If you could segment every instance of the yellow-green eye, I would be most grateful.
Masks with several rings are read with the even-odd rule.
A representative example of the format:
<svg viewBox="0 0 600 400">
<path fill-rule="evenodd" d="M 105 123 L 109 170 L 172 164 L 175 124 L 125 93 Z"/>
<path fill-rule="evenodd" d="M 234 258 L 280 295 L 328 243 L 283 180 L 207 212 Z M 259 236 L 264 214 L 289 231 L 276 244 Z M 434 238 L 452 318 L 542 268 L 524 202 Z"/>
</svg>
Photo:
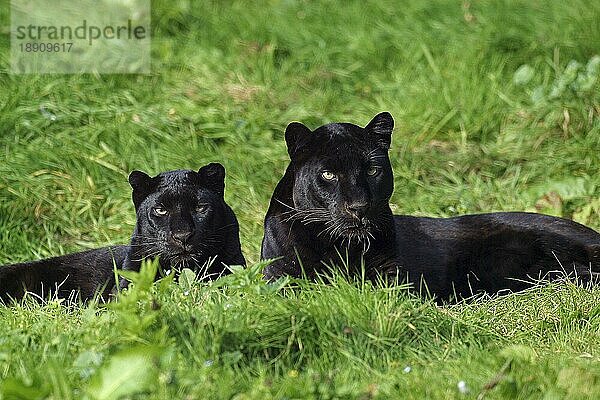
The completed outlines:
<svg viewBox="0 0 600 400">
<path fill-rule="evenodd" d="M 330 181 L 335 179 L 336 177 L 336 175 L 329 171 L 323 171 L 321 175 L 324 180 Z"/>
<path fill-rule="evenodd" d="M 368 176 L 375 176 L 380 172 L 380 168 L 373 166 L 372 166 L 368 168 L 367 173 Z"/>
<path fill-rule="evenodd" d="M 157 207 L 153 208 L 153 213 L 158 216 L 164 216 L 168 213 L 167 210 L 161 207 Z"/>
</svg>

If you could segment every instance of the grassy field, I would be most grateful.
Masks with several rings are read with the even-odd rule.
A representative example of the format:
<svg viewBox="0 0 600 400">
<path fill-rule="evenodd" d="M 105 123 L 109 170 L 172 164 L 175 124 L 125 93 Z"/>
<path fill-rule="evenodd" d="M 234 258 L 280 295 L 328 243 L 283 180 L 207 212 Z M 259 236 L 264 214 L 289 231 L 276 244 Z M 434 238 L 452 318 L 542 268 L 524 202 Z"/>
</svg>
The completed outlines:
<svg viewBox="0 0 600 400">
<path fill-rule="evenodd" d="M 566 283 L 544 286 L 525 293 L 445 307 L 413 297 L 405 287 L 375 289 L 368 284 L 337 279 L 331 286 L 299 282 L 294 289 L 267 286 L 260 278 L 259 249 L 267 202 L 288 161 L 282 134 L 287 123 L 297 119 L 312 128 L 334 120 L 365 124 L 379 111 L 389 110 L 397 120 L 390 154 L 395 174 L 395 192 L 391 201 L 395 213 L 435 216 L 505 210 L 536 211 L 568 217 L 600 230 L 600 3 L 585 0 L 561 1 L 332 1 L 272 0 L 258 6 L 255 2 L 167 0 L 152 2 L 152 75 L 9 75 L 9 10 L 5 1 L 0 7 L 0 265 L 127 241 L 136 221 L 126 177 L 133 168 L 155 174 L 163 170 L 198 167 L 214 160 L 227 168 L 226 198 L 240 220 L 243 249 L 251 267 L 213 284 L 149 282 L 150 270 L 139 276 L 135 290 L 109 306 L 68 307 L 56 302 L 0 308 L 0 398 L 106 399 L 119 398 L 349 399 L 394 398 L 600 398 L 600 289 L 585 290 Z"/>
</svg>

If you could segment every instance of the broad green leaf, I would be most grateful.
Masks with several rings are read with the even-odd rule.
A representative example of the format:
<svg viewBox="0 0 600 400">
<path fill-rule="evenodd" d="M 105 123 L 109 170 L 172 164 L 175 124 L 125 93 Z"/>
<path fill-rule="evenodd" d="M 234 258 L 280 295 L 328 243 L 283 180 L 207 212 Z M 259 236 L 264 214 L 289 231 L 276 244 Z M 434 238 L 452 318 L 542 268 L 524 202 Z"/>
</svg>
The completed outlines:
<svg viewBox="0 0 600 400">
<path fill-rule="evenodd" d="M 528 83 L 533 77 L 535 72 L 533 68 L 526 64 L 524 64 L 517 69 L 513 76 L 513 82 L 518 85 L 524 85 Z"/>
<path fill-rule="evenodd" d="M 182 289 L 186 291 L 189 291 L 192 287 L 196 278 L 196 274 L 190 269 L 188 268 L 184 268 L 181 272 L 179 278 L 179 284 Z"/>
<path fill-rule="evenodd" d="M 27 385 L 21 381 L 17 379 L 13 378 L 7 378 L 0 383 L 0 390 L 1 398 L 12 399 L 42 399 L 48 397 L 48 390 L 38 387 L 34 387 Z"/>
<path fill-rule="evenodd" d="M 100 400 L 112 400 L 142 392 L 149 390 L 155 380 L 157 375 L 157 371 L 152 361 L 156 351 L 146 347 L 139 347 L 119 352 L 109 358 L 107 362 L 101 367 L 93 377 L 88 389 L 88 393 L 95 399 Z"/>
</svg>

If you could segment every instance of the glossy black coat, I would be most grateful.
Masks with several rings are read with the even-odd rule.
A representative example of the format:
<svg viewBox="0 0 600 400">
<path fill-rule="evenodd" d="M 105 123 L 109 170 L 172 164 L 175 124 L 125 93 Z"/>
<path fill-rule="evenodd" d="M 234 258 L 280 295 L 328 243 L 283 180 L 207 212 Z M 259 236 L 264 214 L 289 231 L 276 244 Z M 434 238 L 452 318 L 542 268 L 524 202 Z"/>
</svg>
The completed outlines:
<svg viewBox="0 0 600 400">
<path fill-rule="evenodd" d="M 97 295 L 107 301 L 115 287 L 115 269 L 139 271 L 143 259 L 157 257 L 163 270 L 189 268 L 195 271 L 200 279 L 210 280 L 229 273 L 225 265 L 245 265 L 245 260 L 241 252 L 238 223 L 234 213 L 223 199 L 225 170 L 220 164 L 213 163 L 201 168 L 198 172 L 184 170 L 170 171 L 151 177 L 139 171 L 133 171 L 129 178 L 132 189 L 132 197 L 136 211 L 136 226 L 129 245 L 112 246 L 35 261 L 3 266 L 0 267 L 0 299 L 5 302 L 23 297 L 26 290 L 44 298 L 54 296 L 61 298 L 88 300 Z M 167 213 L 159 218 L 153 215 L 158 205 Z M 127 287 L 127 282 L 121 279 L 120 286 Z"/>
<path fill-rule="evenodd" d="M 374 279 L 381 276 L 408 280 L 418 290 L 441 299 L 468 297 L 479 292 L 493 293 L 526 289 L 535 280 L 571 274 L 581 281 L 590 281 L 600 270 L 600 233 L 570 220 L 533 213 L 508 212 L 461 216 L 450 218 L 433 218 L 393 215 L 388 203 L 394 186 L 388 153 L 393 125 L 391 114 L 381 112 L 364 128 L 352 124 L 336 123 L 322 126 L 312 132 L 302 124 L 292 122 L 286 130 L 286 140 L 291 161 L 275 190 L 266 216 L 261 255 L 263 259 L 275 259 L 263 272 L 269 281 L 285 275 L 314 277 L 335 265 L 349 271 L 365 271 L 366 275 Z M 343 234 L 333 239 L 322 234 L 325 228 L 344 216 L 346 205 L 355 201 L 368 204 L 364 214 L 371 223 L 364 226 L 370 233 L 354 241 L 347 240 Z M 361 178 L 338 180 L 334 196 L 316 184 L 320 170 L 334 170 L 336 177 L 346 174 L 356 177 L 363 176 L 371 162 L 366 155 L 374 153 L 383 173 L 376 183 Z M 327 208 L 330 218 L 290 218 L 290 215 L 313 207 Z M 365 238 L 371 239 L 367 247 Z"/>
</svg>

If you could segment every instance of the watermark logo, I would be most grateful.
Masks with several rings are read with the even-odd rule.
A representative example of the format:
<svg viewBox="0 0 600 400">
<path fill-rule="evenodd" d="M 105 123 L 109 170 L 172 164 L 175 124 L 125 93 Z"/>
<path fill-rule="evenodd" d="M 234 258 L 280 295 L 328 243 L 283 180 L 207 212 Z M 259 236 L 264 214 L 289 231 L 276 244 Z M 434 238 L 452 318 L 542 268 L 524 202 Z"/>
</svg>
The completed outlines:
<svg viewBox="0 0 600 400">
<path fill-rule="evenodd" d="M 150 0 L 11 0 L 11 71 L 16 74 L 39 73 L 150 73 Z"/>
</svg>

